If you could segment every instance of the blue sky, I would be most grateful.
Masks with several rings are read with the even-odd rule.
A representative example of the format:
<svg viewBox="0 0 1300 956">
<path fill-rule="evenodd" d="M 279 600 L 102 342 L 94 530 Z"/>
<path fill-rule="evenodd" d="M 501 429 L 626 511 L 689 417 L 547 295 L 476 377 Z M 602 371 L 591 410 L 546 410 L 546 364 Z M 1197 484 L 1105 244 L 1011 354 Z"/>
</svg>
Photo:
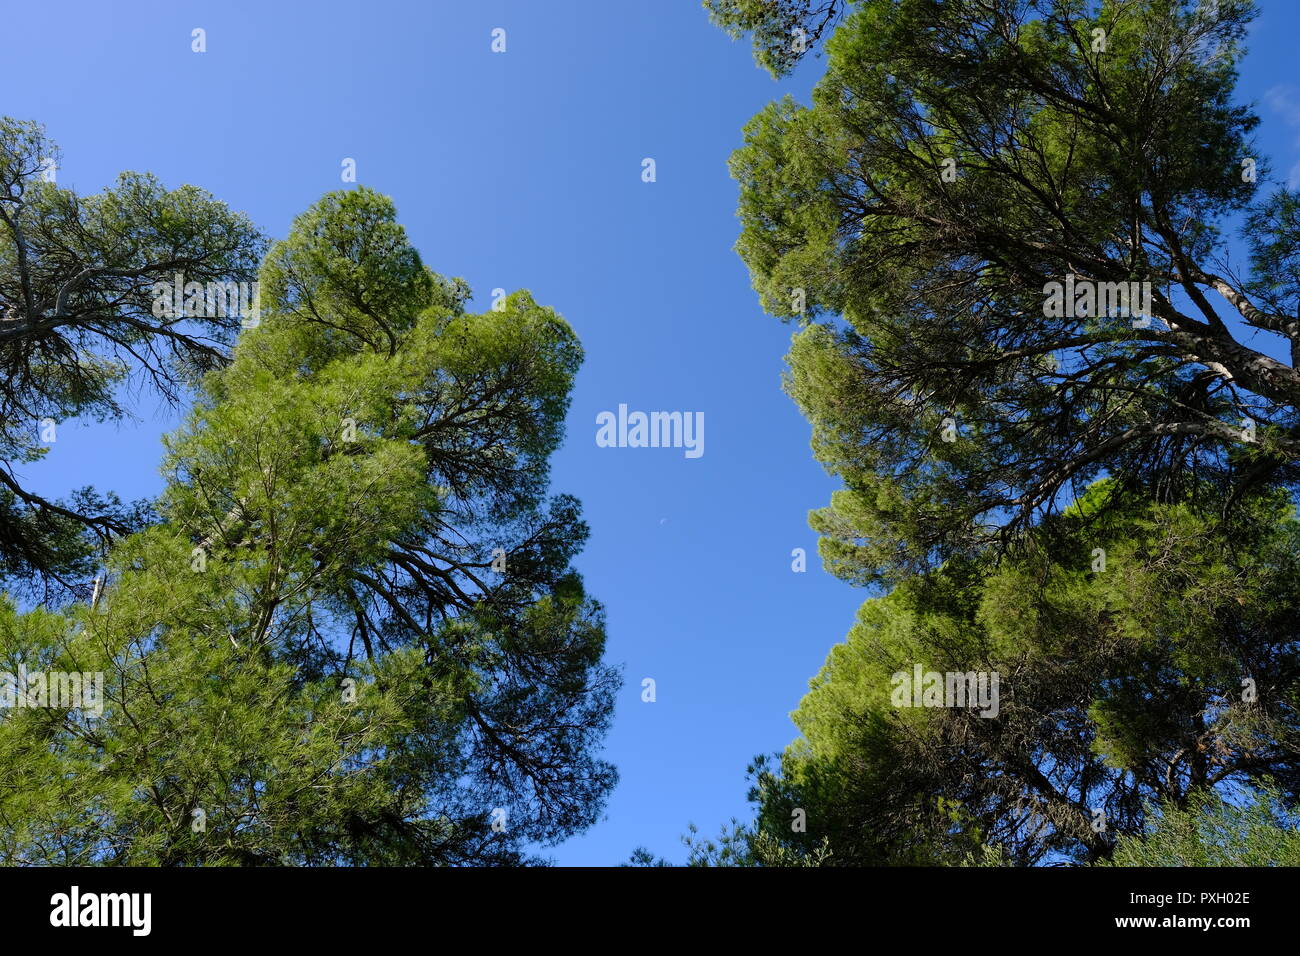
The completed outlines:
<svg viewBox="0 0 1300 956">
<path fill-rule="evenodd" d="M 273 238 L 324 192 L 339 188 L 343 158 L 356 159 L 358 182 L 393 196 L 404 225 L 430 268 L 468 280 L 483 310 L 494 287 L 525 288 L 568 318 L 588 356 L 573 397 L 566 444 L 554 459 L 553 488 L 581 498 L 593 538 L 577 564 L 609 615 L 608 660 L 623 666 L 626 679 L 606 752 L 622 773 L 604 818 L 584 834 L 547 853 L 564 865 L 618 864 L 639 844 L 677 861 L 685 855 L 678 838 L 692 820 L 710 835 L 731 815 L 746 815 L 744 768 L 753 754 L 781 749 L 796 733 L 788 716 L 865 595 L 821 572 L 805 517 L 835 486 L 808 451 L 809 428 L 779 387 L 791 330 L 761 313 L 744 267 L 734 253 L 736 188 L 725 167 L 743 124 L 769 100 L 789 91 L 802 100 L 824 64 L 814 59 L 779 84 L 754 66 L 747 43 L 729 41 L 694 0 L 476 0 L 470 2 L 92 2 L 21 5 L 7 12 L 1 113 L 42 122 L 64 152 L 59 183 L 90 194 L 126 170 L 153 171 L 170 187 L 192 182 L 247 213 Z M 88 482 L 133 498 L 161 490 L 159 437 L 176 419 L 143 394 L 133 424 L 64 426 L 49 458 L 24 473 L 41 492 L 58 495 Z M 1257 140 L 1278 176 L 1300 186 L 1300 78 L 1294 70 L 1300 3 L 1264 0 L 1239 89 L 1264 118 Z M 631 409 L 705 412 L 705 455 L 689 460 L 680 449 L 597 448 L 595 416 L 622 403 Z M 791 572 L 791 551 L 800 546 L 811 556 L 807 573 Z M 191 53 L 191 29 L 206 30 L 207 53 Z M 640 701 L 645 676 L 657 681 L 657 702 Z M 491 30 L 506 30 L 506 53 L 491 52 Z M 642 182 L 642 159 L 655 159 L 657 182 Z"/>
</svg>

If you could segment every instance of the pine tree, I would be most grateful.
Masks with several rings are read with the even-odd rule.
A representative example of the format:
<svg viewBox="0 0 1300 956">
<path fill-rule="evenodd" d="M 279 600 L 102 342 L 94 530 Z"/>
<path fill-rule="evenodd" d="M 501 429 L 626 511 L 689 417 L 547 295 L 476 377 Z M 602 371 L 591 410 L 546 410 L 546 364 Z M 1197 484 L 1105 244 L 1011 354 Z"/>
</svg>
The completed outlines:
<svg viewBox="0 0 1300 956">
<path fill-rule="evenodd" d="M 102 716 L 77 708 L 17 708 L 0 718 L 0 857 L 9 863 L 213 864 L 513 864 L 592 823 L 616 775 L 594 752 L 608 723 L 618 677 L 602 663 L 603 615 L 569 564 L 588 534 L 572 497 L 547 498 L 548 458 L 557 446 L 581 349 L 567 323 L 520 291 L 500 311 L 466 313 L 467 287 L 426 269 L 384 197 L 359 189 L 328 195 L 296 220 L 289 238 L 273 246 L 261 268 L 261 324 L 242 333 L 229 366 L 207 374 L 188 422 L 167 439 L 159 522 L 114 543 L 100 599 L 61 610 L 0 608 L 0 660 L 5 670 L 103 672 Z"/>
<path fill-rule="evenodd" d="M 199 374 L 226 363 L 231 343 L 248 316 L 228 307 L 227 289 L 251 286 L 265 242 L 248 218 L 195 186 L 166 190 L 152 174 L 122 173 L 114 186 L 94 195 L 80 195 L 59 183 L 60 152 L 39 124 L 0 117 L 0 581 L 43 598 L 89 597 L 86 583 L 100 546 L 112 538 L 141 527 L 152 517 L 146 504 L 123 504 L 113 493 L 84 488 L 59 501 L 49 500 L 20 479 L 16 468 L 45 456 L 60 424 L 74 418 L 111 422 L 130 416 L 127 394 L 146 386 L 171 403 L 181 401 Z M 179 276 L 181 288 L 221 289 L 220 309 L 192 297 L 179 308 L 159 309 L 158 284 L 176 285 Z"/>
</svg>

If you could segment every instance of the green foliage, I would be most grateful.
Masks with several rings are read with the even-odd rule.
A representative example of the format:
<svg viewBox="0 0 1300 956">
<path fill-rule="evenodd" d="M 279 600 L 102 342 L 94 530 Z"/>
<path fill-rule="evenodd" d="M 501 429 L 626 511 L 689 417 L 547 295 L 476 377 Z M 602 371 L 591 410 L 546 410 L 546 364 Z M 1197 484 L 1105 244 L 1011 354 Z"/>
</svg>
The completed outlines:
<svg viewBox="0 0 1300 956">
<path fill-rule="evenodd" d="M 0 658 L 11 673 L 19 664 L 106 674 L 104 713 L 96 720 L 74 710 L 18 709 L 0 716 L 0 858 L 12 863 L 193 865 L 500 864 L 527 863 L 526 846 L 557 841 L 591 824 L 616 776 L 594 753 L 608 723 L 618 677 L 602 663 L 603 614 L 569 564 L 588 533 L 571 498 L 546 499 L 547 457 L 557 447 L 581 350 L 566 322 L 521 291 L 507 297 L 505 310 L 466 314 L 467 288 L 425 269 L 385 197 L 361 189 L 324 196 L 270 251 L 261 271 L 262 322 L 242 335 L 229 365 L 206 376 L 188 422 L 167 440 L 159 523 L 113 545 L 103 598 L 58 613 L 0 608 Z"/>
<path fill-rule="evenodd" d="M 1291 506 L 1300 472 L 1300 373 L 1258 347 L 1257 332 L 1278 336 L 1300 358 L 1295 195 L 1267 187 L 1268 167 L 1249 141 L 1259 119 L 1232 99 L 1252 2 L 1178 0 L 856 0 L 826 44 L 827 70 L 806 107 L 786 96 L 752 118 L 730 166 L 740 186 L 741 253 L 766 311 L 796 323 L 785 386 L 813 426 L 813 453 L 844 485 L 811 518 L 826 568 L 849 582 L 888 590 L 865 604 L 847 641 L 833 649 L 795 716 L 802 736 L 755 778 L 756 823 L 737 832 L 746 847 L 757 832 L 803 854 L 826 841 L 832 865 L 932 863 L 994 865 L 1106 859 L 1119 839 L 1142 833 L 1150 802 L 1181 806 L 1196 793 L 1258 788 L 1271 776 L 1288 804 L 1300 799 L 1295 630 L 1300 541 Z M 918 664 L 928 671 L 1000 674 L 1002 707 L 994 719 L 965 708 L 897 707 L 890 685 Z M 752 31 L 758 60 L 779 75 L 795 62 L 780 44 L 815 13 L 811 3 L 717 1 L 705 4 L 732 35 Z M 1048 307 L 1066 281 L 1086 284 L 1145 283 L 1151 301 L 1117 309 Z M 1245 222 L 1251 274 L 1227 274 L 1224 225 L 1234 216 Z M 789 828 L 796 810 L 807 812 L 807 833 Z M 724 840 L 713 855 L 742 859 Z"/>
<path fill-rule="evenodd" d="M 1181 801 L 1198 791 L 1259 787 L 1271 776 L 1287 802 L 1300 800 L 1300 736 L 1294 596 L 1300 586 L 1300 527 L 1284 494 L 1251 496 L 1231 523 L 1183 504 L 1109 503 L 1116 484 L 1103 481 L 1066 513 L 1041 525 L 1022 547 L 1000 561 L 952 561 L 864 604 L 846 642 L 834 647 L 793 718 L 802 735 L 781 757 L 779 771 L 760 764 L 752 797 L 759 809 L 754 828 L 802 853 L 826 841 L 832 865 L 915 864 L 995 865 L 1103 859 L 1114 850 L 1116 837 L 1141 833 L 1150 801 Z M 911 673 L 918 663 L 924 671 L 998 673 L 1000 705 L 996 717 L 984 717 L 975 708 L 897 706 L 894 675 Z M 789 822 L 795 807 L 806 812 L 807 833 L 793 833 Z"/>
<path fill-rule="evenodd" d="M 893 583 L 949 558 L 1001 546 L 1101 476 L 1175 499 L 1191 489 L 1232 500 L 1232 487 L 1261 481 L 1294 487 L 1300 458 L 1300 374 L 1251 344 L 1257 329 L 1300 345 L 1294 265 L 1294 198 L 1285 190 L 1266 195 L 1267 163 L 1258 159 L 1259 185 L 1242 175 L 1257 117 L 1231 100 L 1250 3 L 1001 1 L 991 3 L 880 0 L 857 3 L 827 43 L 828 66 L 807 107 L 785 97 L 752 118 L 730 167 L 741 188 L 739 249 L 767 311 L 800 322 L 789 358 L 788 389 L 814 427 L 814 453 L 845 485 L 813 519 L 829 569 L 857 583 Z M 1048 284 L 1069 277 L 1092 283 L 1150 283 L 1152 315 L 1047 314 Z M 1226 217 L 1246 213 L 1255 273 L 1243 281 L 1217 275 Z M 782 5 L 725 5 L 734 24 Z M 1237 327 L 1221 318 L 1210 298 L 1232 311 Z M 1243 419 L 1258 425 L 1255 439 L 1243 438 Z"/>
<path fill-rule="evenodd" d="M 755 60 L 775 78 L 789 74 L 803 56 L 812 51 L 819 40 L 843 13 L 847 5 L 846 0 L 704 0 L 704 5 L 714 23 L 723 29 L 734 39 L 751 33 Z"/>
<path fill-rule="evenodd" d="M 760 828 L 733 819 L 720 833 L 716 840 L 701 837 L 697 828 L 692 824 L 682 841 L 687 850 L 687 866 L 698 867 L 818 867 L 831 865 L 831 851 L 825 838 L 815 846 L 807 847 L 793 844 L 775 837 Z M 674 865 L 661 857 L 657 858 L 644 847 L 634 850 L 629 860 L 621 865 L 635 867 L 665 867 Z"/>
<path fill-rule="evenodd" d="M 1285 809 L 1282 796 L 1275 788 L 1266 787 L 1246 802 L 1231 802 L 1210 791 L 1199 791 L 1190 795 L 1183 806 L 1167 803 L 1149 818 L 1147 827 L 1143 834 L 1122 836 L 1118 841 L 1113 856 L 1099 866 L 1159 866 L 1206 867 L 1235 866 L 1300 866 L 1300 831 L 1295 813 Z"/>
<path fill-rule="evenodd" d="M 241 322 L 237 314 L 160 317 L 154 313 L 154 282 L 172 282 L 179 273 L 190 283 L 253 281 L 265 241 L 247 218 L 193 185 L 167 190 L 150 174 L 122 173 L 114 187 L 86 197 L 56 184 L 59 152 L 38 124 L 0 117 L 0 576 L 14 586 L 46 585 L 45 598 L 78 593 L 89 575 L 98 542 L 140 527 L 150 517 L 144 505 L 125 506 L 112 496 L 85 489 L 63 502 L 49 501 L 19 484 L 12 466 L 36 460 L 50 450 L 38 438 L 39 423 L 80 417 L 102 422 L 121 419 L 130 413 L 119 401 L 129 387 L 150 386 L 168 400 L 178 400 L 199 375 L 224 363 Z"/>
</svg>

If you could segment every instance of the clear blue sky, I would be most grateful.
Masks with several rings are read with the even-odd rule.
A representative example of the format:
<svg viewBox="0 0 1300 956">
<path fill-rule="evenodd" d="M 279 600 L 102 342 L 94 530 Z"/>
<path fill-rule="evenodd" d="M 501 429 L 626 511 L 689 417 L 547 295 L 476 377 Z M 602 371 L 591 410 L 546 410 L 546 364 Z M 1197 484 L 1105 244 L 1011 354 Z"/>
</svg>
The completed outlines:
<svg viewBox="0 0 1300 956">
<path fill-rule="evenodd" d="M 483 309 L 493 287 L 524 288 L 563 314 L 581 337 L 587 356 L 573 399 L 566 444 L 554 459 L 553 488 L 579 496 L 594 533 L 577 565 L 608 612 L 608 660 L 623 666 L 626 679 L 606 751 L 622 775 L 603 819 L 584 834 L 549 852 L 561 865 L 614 864 L 640 844 L 677 861 L 684 855 L 678 837 L 692 820 L 710 835 L 730 816 L 747 814 L 743 771 L 753 754 L 781 749 L 796 733 L 788 716 L 865 595 L 821 572 L 805 514 L 825 503 L 834 484 L 810 456 L 808 427 L 779 387 L 790 330 L 760 313 L 745 270 L 734 253 L 736 188 L 724 165 L 745 121 L 770 99 L 790 91 L 802 100 L 824 64 L 815 59 L 780 84 L 753 66 L 749 48 L 712 27 L 697 0 L 575 0 L 102 2 L 15 5 L 7 11 L 1 113 L 42 122 L 64 152 L 59 184 L 95 193 L 123 170 L 152 170 L 170 187 L 191 182 L 244 211 L 274 238 L 323 193 L 340 187 L 340 163 L 354 157 L 360 182 L 394 197 L 402 221 L 430 268 L 469 280 Z M 159 436 L 175 419 L 144 394 L 137 422 L 122 426 L 64 426 L 49 460 L 25 473 L 48 495 L 89 483 L 133 498 L 158 492 Z M 1300 77 L 1294 69 L 1300 2 L 1264 0 L 1239 88 L 1265 120 L 1257 138 L 1280 176 L 1300 186 Z M 597 448 L 595 414 L 622 404 L 632 409 L 704 411 L 705 455 L 693 460 L 672 449 Z M 808 573 L 791 572 L 791 549 L 810 553 Z M 657 680 L 657 702 L 640 701 L 643 677 Z M 207 53 L 190 52 L 194 27 L 206 29 Z M 491 53 L 491 30 L 506 29 L 507 52 Z M 657 163 L 657 183 L 640 180 L 645 156 Z"/>
</svg>

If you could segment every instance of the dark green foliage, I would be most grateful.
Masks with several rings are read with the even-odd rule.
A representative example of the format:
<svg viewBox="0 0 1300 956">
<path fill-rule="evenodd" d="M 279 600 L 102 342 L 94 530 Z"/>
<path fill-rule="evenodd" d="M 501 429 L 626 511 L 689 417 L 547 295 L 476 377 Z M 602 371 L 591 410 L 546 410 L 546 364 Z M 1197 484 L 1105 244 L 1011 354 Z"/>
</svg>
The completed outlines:
<svg viewBox="0 0 1300 956">
<path fill-rule="evenodd" d="M 390 201 L 364 188 L 325 196 L 271 249 L 261 270 L 262 324 L 243 333 L 229 365 L 206 376 L 188 423 L 168 439 L 159 523 L 113 544 L 104 596 L 61 613 L 0 608 L 0 667 L 105 672 L 104 715 L 95 721 L 74 710 L 16 710 L 0 718 L 0 856 L 9 863 L 284 865 L 529 863 L 529 845 L 553 843 L 591 824 L 616 776 L 596 755 L 620 679 L 603 662 L 603 614 L 569 564 L 588 534 L 574 499 L 546 499 L 548 457 L 558 444 L 581 348 L 564 319 L 517 291 L 501 311 L 467 314 L 465 285 L 429 272 L 407 241 Z"/>
<path fill-rule="evenodd" d="M 1111 489 L 1102 484 L 1067 512 L 1038 528 L 1017 553 L 996 563 L 954 561 L 865 604 L 846 642 L 835 647 L 794 717 L 802 734 L 774 767 L 761 760 L 752 769 L 759 815 L 746 837 L 773 840 L 793 856 L 808 856 L 825 841 L 831 865 L 970 863 L 991 850 L 994 860 L 1020 864 L 1106 859 L 1118 836 L 1141 834 L 1151 802 L 1180 806 L 1200 792 L 1263 788 L 1272 777 L 1283 800 L 1300 799 L 1300 660 L 1296 648 L 1294 595 L 1300 587 L 1300 527 L 1283 495 L 1250 498 L 1228 524 L 1181 504 L 1100 506 Z M 992 719 L 969 707 L 913 707 L 894 698 L 894 674 L 910 674 L 917 663 L 926 671 L 999 673 L 1000 707 Z M 797 809 L 806 817 L 806 833 L 791 827 Z"/>
<path fill-rule="evenodd" d="M 828 43 L 829 66 L 808 109 L 784 99 L 754 117 L 731 167 L 741 186 L 742 235 L 738 246 L 769 312 L 802 321 L 790 358 L 789 389 L 814 425 L 814 452 L 846 485 L 815 519 L 828 565 L 851 580 L 888 582 L 953 555 L 1003 543 L 1104 473 L 1176 496 L 1213 471 L 1230 483 L 1293 483 L 1300 447 L 1297 429 L 1298 372 L 1257 349 L 1255 329 L 1289 343 L 1299 342 L 1288 193 L 1274 193 L 1242 176 L 1256 117 L 1231 100 L 1249 3 L 1221 2 L 1213 12 L 1174 1 L 1094 5 L 1073 0 L 954 2 L 901 0 L 858 4 Z M 1089 283 L 1150 282 L 1152 315 L 1048 315 L 1049 285 L 1072 275 Z M 1253 210 L 1254 272 L 1246 281 L 1223 268 L 1223 218 Z M 1103 30 L 1104 50 L 1094 48 L 1093 30 Z M 1221 319 L 1211 297 L 1236 320 Z"/>
<path fill-rule="evenodd" d="M 1099 865 L 1114 866 L 1170 866 L 1193 867 L 1224 866 L 1300 866 L 1300 830 L 1295 813 L 1286 809 L 1280 793 L 1270 787 L 1243 801 L 1230 802 L 1211 791 L 1200 791 L 1192 795 L 1183 806 L 1168 804 L 1150 817 L 1147 829 L 1141 836 L 1121 836 L 1111 859 Z"/>
<path fill-rule="evenodd" d="M 776 78 L 789 73 L 802 57 L 813 51 L 817 44 L 843 14 L 848 5 L 847 0 L 704 0 L 704 7 L 709 11 L 712 21 L 736 38 L 748 33 L 752 35 L 755 60 Z"/>
<path fill-rule="evenodd" d="M 113 188 L 85 197 L 55 184 L 60 153 L 38 124 L 0 117 L 0 576 L 15 586 L 46 587 L 42 596 L 75 593 L 84 587 L 96 545 L 140 526 L 143 506 L 124 507 L 112 496 L 85 491 L 64 502 L 49 501 L 18 482 L 14 467 L 38 459 L 49 450 L 38 439 L 39 423 L 83 417 L 106 423 L 130 415 L 120 401 L 130 386 L 149 385 L 168 400 L 177 400 L 200 374 L 224 363 L 241 321 L 237 315 L 155 316 L 154 284 L 183 275 L 187 283 L 253 281 L 264 242 L 248 219 L 192 185 L 167 191 L 149 174 L 123 173 Z"/>
<path fill-rule="evenodd" d="M 824 844 L 832 866 L 878 863 L 1021 864 L 1105 859 L 1147 825 L 1149 804 L 1184 809 L 1203 794 L 1255 792 L 1271 777 L 1284 804 L 1300 800 L 1300 661 L 1295 657 L 1300 540 L 1292 506 L 1300 457 L 1300 312 L 1295 195 L 1273 186 L 1248 137 L 1259 120 L 1233 98 L 1240 44 L 1254 9 L 1246 0 L 1199 4 L 1174 0 L 860 0 L 825 44 L 829 65 L 807 108 L 786 97 L 753 118 L 731 166 L 741 188 L 739 248 L 767 311 L 797 323 L 786 386 L 813 425 L 813 452 L 844 485 L 812 519 L 827 569 L 853 583 L 890 589 L 864 606 L 847 641 L 834 649 L 795 717 L 803 736 L 772 765 L 753 767 L 759 816 L 714 847 L 712 859 L 761 864 L 756 841 L 772 841 L 804 860 Z M 891 697 L 891 678 L 920 664 L 927 670 L 1001 674 L 1002 708 L 992 720 L 966 708 L 901 708 Z M 732 33 L 753 30 L 760 61 L 779 74 L 791 64 L 774 50 L 777 36 L 810 15 L 808 4 L 709 4 Z M 1149 284 L 1150 308 L 1056 308 L 1065 282 Z M 1244 223 L 1251 268 L 1244 277 L 1228 267 L 1223 229 L 1234 217 Z M 796 812 L 806 813 L 806 833 L 791 827 Z"/>
</svg>

